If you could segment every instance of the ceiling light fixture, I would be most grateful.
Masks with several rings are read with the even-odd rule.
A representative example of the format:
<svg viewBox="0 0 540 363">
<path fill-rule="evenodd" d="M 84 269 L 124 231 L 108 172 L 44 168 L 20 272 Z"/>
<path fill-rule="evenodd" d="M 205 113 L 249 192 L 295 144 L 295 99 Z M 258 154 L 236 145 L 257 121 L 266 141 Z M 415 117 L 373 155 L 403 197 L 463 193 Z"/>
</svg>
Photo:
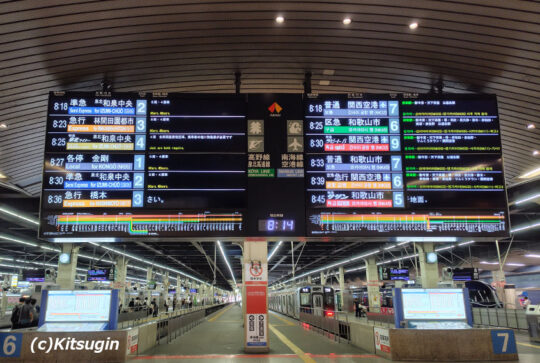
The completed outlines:
<svg viewBox="0 0 540 363">
<path fill-rule="evenodd" d="M 349 17 L 343 19 L 343 23 L 344 25 L 348 25 L 351 24 L 352 21 L 351 18 L 347 18 Z"/>
<path fill-rule="evenodd" d="M 524 256 L 524 257 L 531 258 L 540 258 L 540 255 L 536 254 L 527 254 L 525 255 Z"/>
<path fill-rule="evenodd" d="M 451 249 L 455 248 L 455 246 L 453 245 L 449 245 L 451 246 L 441 247 L 434 250 L 436 252 L 438 252 Z"/>
<path fill-rule="evenodd" d="M 15 212 L 10 210 L 3 207 L 0 207 L 0 212 L 13 216 L 34 224 L 39 225 L 39 221 L 36 219 L 29 218 L 16 213 Z M 2 173 L 1 175 L 0 173 L 0 179 L 1 177 Z"/>
<path fill-rule="evenodd" d="M 235 285 L 235 286 L 237 285 L 235 277 L 232 269 L 227 258 L 226 254 L 225 254 L 220 241 L 217 241 L 217 243 L 223 258 L 224 259 L 229 270 Z"/>
<path fill-rule="evenodd" d="M 4 123 L 0 123 L 0 128 L 2 129 L 6 129 L 7 128 L 7 124 Z"/>
<path fill-rule="evenodd" d="M 534 155 L 532 156 L 536 156 L 540 153 L 539 152 L 538 150 L 534 150 L 532 154 Z"/>
<path fill-rule="evenodd" d="M 8 177 L 4 174 L 0 173 L 0 179 L 4 179 Z"/>
<path fill-rule="evenodd" d="M 175 269 L 169 267 L 164 265 L 158 264 L 148 260 L 139 257 L 134 255 L 129 254 L 119 250 L 93 242 L 87 242 L 90 244 L 104 249 L 112 252 L 116 254 L 121 255 L 133 260 L 139 261 L 156 268 L 163 270 L 167 270 L 167 271 L 176 273 L 176 274 L 185 276 L 197 282 L 206 284 L 206 285 L 210 286 L 210 284 L 182 271 Z M 130 267 L 132 266 L 127 266 Z"/>
<path fill-rule="evenodd" d="M 285 20 L 283 16 L 280 15 L 275 18 L 276 23 L 280 24 L 283 23 L 284 23 Z"/>
<path fill-rule="evenodd" d="M 417 22 L 413 22 L 409 24 L 409 28 L 412 30 L 414 30 L 418 28 L 418 24 Z"/>
<path fill-rule="evenodd" d="M 534 169 L 518 177 L 518 178 L 522 179 L 526 179 L 534 177 L 540 175 L 540 167 L 538 167 Z"/>
<path fill-rule="evenodd" d="M 533 228 L 540 227 L 540 221 L 539 221 L 530 225 L 519 227 L 516 228 L 511 230 L 510 232 L 513 233 L 519 232 L 525 230 L 531 229 Z"/>
<path fill-rule="evenodd" d="M 476 242 L 473 240 L 470 241 L 467 241 L 459 243 L 458 242 L 458 246 L 461 246 L 468 245 Z"/>
<path fill-rule="evenodd" d="M 282 244 L 282 241 L 279 241 L 278 245 L 272 250 L 270 254 L 267 258 L 267 262 L 269 263 L 274 254 L 275 254 Z"/>
<path fill-rule="evenodd" d="M 531 123 L 527 125 L 527 129 L 535 129 L 535 125 L 532 123 Z"/>
<path fill-rule="evenodd" d="M 530 201 L 540 198 L 540 193 L 534 195 L 527 197 L 526 197 L 523 199 L 518 200 L 514 203 L 517 205 Z"/>
</svg>

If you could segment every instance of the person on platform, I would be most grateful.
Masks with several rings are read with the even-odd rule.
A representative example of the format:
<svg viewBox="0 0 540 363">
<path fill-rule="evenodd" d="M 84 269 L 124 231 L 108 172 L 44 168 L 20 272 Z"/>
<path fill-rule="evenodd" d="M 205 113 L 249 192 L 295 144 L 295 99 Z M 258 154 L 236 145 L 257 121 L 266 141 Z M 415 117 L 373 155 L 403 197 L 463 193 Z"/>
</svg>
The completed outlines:
<svg viewBox="0 0 540 363">
<path fill-rule="evenodd" d="M 153 317 L 157 317 L 158 315 L 158 305 L 155 298 L 154 298 L 151 303 L 152 309 L 152 313 Z"/>
<path fill-rule="evenodd" d="M 173 307 L 173 311 L 177 310 L 176 309 L 177 303 L 177 299 L 176 297 L 174 298 L 173 299 L 172 303 Z"/>
<path fill-rule="evenodd" d="M 355 317 L 361 317 L 361 313 L 362 311 L 360 301 L 358 298 L 355 298 L 354 301 L 355 313 Z"/>
<path fill-rule="evenodd" d="M 523 309 L 528 309 L 526 308 L 530 305 L 530 301 L 528 297 L 528 296 L 525 296 L 522 303 Z"/>
<path fill-rule="evenodd" d="M 128 306 L 131 309 L 129 310 L 133 310 L 135 306 L 135 300 L 132 298 L 129 303 Z"/>
<path fill-rule="evenodd" d="M 32 309 L 33 319 L 31 323 L 31 326 L 38 326 L 40 313 L 40 308 L 38 304 L 37 306 L 37 300 L 34 298 L 32 298 L 30 302 Z"/>
<path fill-rule="evenodd" d="M 31 305 L 31 299 L 26 297 L 24 305 L 21 308 L 21 310 L 19 318 L 19 324 L 20 328 L 25 328 L 30 327 L 32 322 L 34 318 L 33 308 Z"/>
<path fill-rule="evenodd" d="M 11 320 L 10 318 L 12 325 L 12 330 L 20 328 L 19 324 L 19 320 L 22 307 L 23 306 L 25 302 L 25 298 L 21 297 L 18 304 L 12 309 Z"/>
</svg>

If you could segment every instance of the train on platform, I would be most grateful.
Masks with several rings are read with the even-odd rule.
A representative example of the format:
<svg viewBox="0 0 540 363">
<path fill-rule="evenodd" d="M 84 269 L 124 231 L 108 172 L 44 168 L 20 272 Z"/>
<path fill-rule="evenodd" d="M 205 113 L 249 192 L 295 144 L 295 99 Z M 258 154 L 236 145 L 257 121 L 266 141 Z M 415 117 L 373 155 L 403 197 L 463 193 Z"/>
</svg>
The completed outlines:
<svg viewBox="0 0 540 363">
<path fill-rule="evenodd" d="M 296 319 L 300 318 L 300 312 L 304 312 L 329 317 L 334 316 L 336 310 L 335 299 L 335 293 L 333 288 L 329 286 L 304 286 L 294 288 L 272 291 L 269 294 L 269 309 L 275 311 Z"/>
<path fill-rule="evenodd" d="M 490 285 L 482 281 L 476 280 L 467 281 L 463 284 L 469 291 L 469 299 L 472 307 L 502 308 L 503 304 L 498 297 L 495 289 Z M 361 306 L 369 308 L 369 302 L 367 290 L 367 287 L 358 287 L 360 288 L 349 289 L 346 294 L 351 297 L 348 301 L 348 311 L 352 311 L 352 299 L 358 299 Z M 384 308 L 393 308 L 393 301 L 392 286 L 391 286 L 380 289 L 380 306 Z M 443 288 L 447 286 L 439 286 Z"/>
</svg>

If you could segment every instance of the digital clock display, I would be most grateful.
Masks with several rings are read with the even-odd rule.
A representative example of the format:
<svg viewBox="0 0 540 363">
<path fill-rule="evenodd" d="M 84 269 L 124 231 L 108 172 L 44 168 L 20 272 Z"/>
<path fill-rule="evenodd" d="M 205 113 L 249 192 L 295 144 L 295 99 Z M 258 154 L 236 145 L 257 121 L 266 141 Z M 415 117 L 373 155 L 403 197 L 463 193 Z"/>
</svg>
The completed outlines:
<svg viewBox="0 0 540 363">
<path fill-rule="evenodd" d="M 295 220 L 291 219 L 262 219 L 264 220 L 259 220 L 258 224 L 258 228 L 259 232 L 295 232 L 295 224 L 296 226 Z"/>
</svg>

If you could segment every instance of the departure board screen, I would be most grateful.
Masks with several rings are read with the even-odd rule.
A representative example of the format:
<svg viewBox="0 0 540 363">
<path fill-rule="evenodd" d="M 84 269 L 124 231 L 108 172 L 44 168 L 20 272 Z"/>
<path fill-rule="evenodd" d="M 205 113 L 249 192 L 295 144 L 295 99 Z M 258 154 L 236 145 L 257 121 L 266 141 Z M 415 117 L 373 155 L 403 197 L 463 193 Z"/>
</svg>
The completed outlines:
<svg viewBox="0 0 540 363">
<path fill-rule="evenodd" d="M 488 238 L 508 236 L 508 215 L 496 97 L 492 95 L 337 94 L 304 96 L 297 94 L 202 94 L 111 92 L 50 92 L 48 107 L 39 238 L 60 242 L 75 240 L 116 241 L 144 238 L 150 241 L 162 238 L 226 238 L 267 237 L 278 241 L 286 237 L 311 239 L 437 236 Z"/>
<path fill-rule="evenodd" d="M 73 237 L 100 237 L 125 238 L 141 236 L 150 237 L 197 236 L 229 236 L 242 234 L 244 229 L 244 216 L 247 202 L 246 191 L 246 115 L 245 102 L 240 96 L 230 95 L 146 94 L 128 93 L 59 93 L 50 93 L 48 116 L 41 212 L 40 236 L 49 239 Z"/>
<path fill-rule="evenodd" d="M 448 95 L 440 96 L 388 95 L 325 95 L 306 99 L 305 105 L 306 183 L 307 236 L 314 236 L 457 236 L 508 235 L 507 202 L 502 163 L 502 155 L 496 97 L 488 95 Z"/>
</svg>

